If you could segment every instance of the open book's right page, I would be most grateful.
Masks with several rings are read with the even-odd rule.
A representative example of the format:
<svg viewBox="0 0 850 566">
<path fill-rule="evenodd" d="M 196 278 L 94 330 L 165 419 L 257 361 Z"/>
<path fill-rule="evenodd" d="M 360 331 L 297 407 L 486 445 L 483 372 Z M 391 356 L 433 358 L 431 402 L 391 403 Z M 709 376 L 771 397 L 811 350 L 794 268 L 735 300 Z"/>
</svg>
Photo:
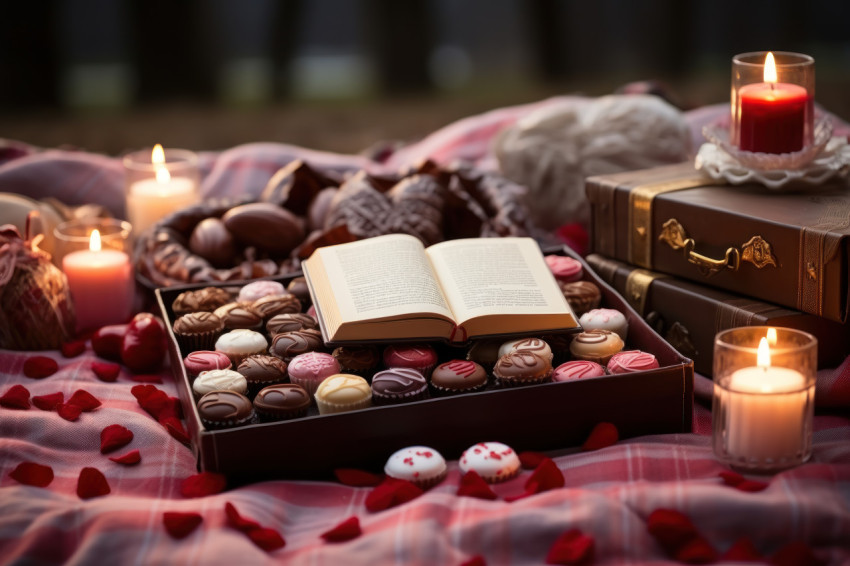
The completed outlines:
<svg viewBox="0 0 850 566">
<path fill-rule="evenodd" d="M 506 237 L 450 240 L 430 246 L 427 250 L 444 293 L 459 325 L 473 318 L 488 315 L 528 315 L 572 312 L 545 261 L 537 243 L 532 238 Z"/>
</svg>

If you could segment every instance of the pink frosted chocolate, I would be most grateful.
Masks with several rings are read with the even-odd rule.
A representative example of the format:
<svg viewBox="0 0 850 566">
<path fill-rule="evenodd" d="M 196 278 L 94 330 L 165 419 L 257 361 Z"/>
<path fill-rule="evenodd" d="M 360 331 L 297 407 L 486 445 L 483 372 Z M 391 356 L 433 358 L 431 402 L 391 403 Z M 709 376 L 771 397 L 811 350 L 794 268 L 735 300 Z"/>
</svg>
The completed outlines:
<svg viewBox="0 0 850 566">
<path fill-rule="evenodd" d="M 585 378 L 597 377 L 605 375 L 605 369 L 600 364 L 586 360 L 577 360 L 563 363 L 556 368 L 553 373 L 552 380 L 558 382 L 570 381 Z"/>
<path fill-rule="evenodd" d="M 429 372 L 437 362 L 437 356 L 433 347 L 425 344 L 419 344 L 415 345 L 391 345 L 386 347 L 383 352 L 383 360 L 386 367 L 406 367 L 416 369 L 425 372 Z"/>
<path fill-rule="evenodd" d="M 589 311 L 580 316 L 579 322 L 585 331 L 595 330 L 599 329 L 612 331 L 619 335 L 622 340 L 626 341 L 628 330 L 628 321 L 623 313 L 615 309 L 601 308 L 597 308 Z"/>
<path fill-rule="evenodd" d="M 300 385 L 313 395 L 320 384 L 325 378 L 335 374 L 340 373 L 340 366 L 334 357 L 330 354 L 318 352 L 308 352 L 297 355 L 291 359 L 287 369 L 289 376 L 291 382 Z"/>
<path fill-rule="evenodd" d="M 570 257 L 555 255 L 548 255 L 544 258 L 550 270 L 556 279 L 563 282 L 570 282 L 580 280 L 583 273 L 583 269 L 580 262 Z"/>
<path fill-rule="evenodd" d="M 607 365 L 608 371 L 613 374 L 625 373 L 641 371 L 658 368 L 659 364 L 655 356 L 649 353 L 636 350 L 625 351 L 620 352 L 612 356 Z"/>
<path fill-rule="evenodd" d="M 259 280 L 247 284 L 240 289 L 237 300 L 243 302 L 252 302 L 264 297 L 269 296 L 282 295 L 287 294 L 286 290 L 282 284 L 278 282 L 269 280 Z"/>
<path fill-rule="evenodd" d="M 225 353 L 213 351 L 201 350 L 190 353 L 184 360 L 184 366 L 191 376 L 198 376 L 201 372 L 219 369 L 230 369 L 232 365 L 230 358 Z"/>
</svg>

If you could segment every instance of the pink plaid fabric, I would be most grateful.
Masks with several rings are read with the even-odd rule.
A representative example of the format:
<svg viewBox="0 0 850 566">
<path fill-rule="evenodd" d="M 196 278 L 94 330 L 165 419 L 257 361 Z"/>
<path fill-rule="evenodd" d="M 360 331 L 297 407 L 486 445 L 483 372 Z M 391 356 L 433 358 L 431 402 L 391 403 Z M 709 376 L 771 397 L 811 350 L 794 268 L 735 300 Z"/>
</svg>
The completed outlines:
<svg viewBox="0 0 850 566">
<path fill-rule="evenodd" d="M 364 502 L 371 488 L 355 488 L 328 481 L 267 481 L 228 489 L 218 494 L 188 500 L 179 493 L 183 480 L 197 472 L 193 454 L 141 408 L 130 391 L 134 384 L 125 368 L 113 384 L 99 381 L 90 368 L 96 358 L 89 343 L 83 355 L 67 359 L 56 351 L 29 353 L 0 350 L 0 396 L 23 384 L 33 396 L 62 392 L 66 400 L 80 388 L 100 399 L 102 406 L 70 423 L 52 411 L 0 408 L 0 564 L 360 564 L 459 565 L 477 556 L 487 564 L 542 564 L 559 535 L 574 527 L 595 539 L 595 564 L 676 563 L 647 531 L 647 518 L 654 509 L 667 508 L 682 511 L 720 555 L 742 536 L 748 537 L 763 556 L 770 556 L 792 541 L 806 543 L 816 558 L 830 564 L 850 564 L 850 359 L 837 368 L 819 372 L 813 458 L 807 464 L 775 475 L 751 478 L 769 483 L 765 490 L 749 494 L 724 484 L 717 475 L 726 469 L 711 454 L 710 382 L 698 376 L 693 433 L 637 437 L 591 453 L 570 445 L 550 454 L 564 478 L 565 486 L 509 503 L 503 498 L 522 493 L 531 471 L 493 488 L 500 499 L 490 501 L 457 495 L 461 475 L 456 461 L 450 461 L 448 478 L 413 501 L 377 513 L 368 512 Z M 297 156 L 342 170 L 366 167 L 378 171 L 429 156 L 445 161 L 460 157 L 486 163 L 488 142 L 493 133 L 536 105 L 496 110 L 452 125 L 377 164 L 359 156 L 339 156 L 276 144 L 254 144 L 202 155 L 204 195 L 257 194 L 276 169 Z M 36 197 L 55 196 L 68 203 L 99 202 L 120 215 L 123 204 L 120 160 L 73 151 L 42 151 L 14 142 L 0 143 L 0 182 L 3 189 Z M 224 508 L 229 501 L 244 516 L 280 532 L 287 545 L 267 553 L 227 522 Z M 163 524 L 163 514 L 171 511 L 196 512 L 203 518 L 199 527 L 181 541 L 170 537 Z M 112 491 L 106 495 L 83 501 L 76 493 L 78 477 L 85 466 L 102 471 Z M 50 466 L 55 478 L 46 488 L 25 486 L 9 475 L 23 461 Z M 135 437 L 126 447 L 106 456 L 100 453 L 100 431 L 115 423 L 130 429 Z M 23 364 L 32 354 L 55 358 L 60 368 L 57 373 L 40 381 L 24 377 Z M 363 534 L 347 542 L 328 543 L 319 536 L 352 515 L 359 518 Z M 123 467 L 107 457 L 139 449 L 141 463 Z M 177 394 L 168 370 L 161 371 L 159 388 L 172 396 Z M 695 124 L 723 110 L 717 107 L 689 114 Z"/>
</svg>

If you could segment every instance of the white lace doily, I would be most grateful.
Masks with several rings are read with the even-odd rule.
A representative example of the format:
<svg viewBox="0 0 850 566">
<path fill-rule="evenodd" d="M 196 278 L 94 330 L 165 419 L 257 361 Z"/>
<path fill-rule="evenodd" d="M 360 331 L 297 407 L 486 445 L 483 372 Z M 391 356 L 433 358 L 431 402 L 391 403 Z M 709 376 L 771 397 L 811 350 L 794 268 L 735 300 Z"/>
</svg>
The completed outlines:
<svg viewBox="0 0 850 566">
<path fill-rule="evenodd" d="M 695 159 L 695 167 L 713 179 L 736 185 L 748 183 L 759 183 L 772 190 L 793 190 L 820 185 L 834 177 L 845 177 L 850 170 L 850 148 L 845 137 L 831 137 L 832 130 L 831 123 L 822 119 L 816 126 L 814 143 L 798 152 L 786 154 L 766 154 L 740 151 L 728 142 L 728 129 L 716 125 L 704 127 L 703 133 L 709 141 L 701 146 Z"/>
</svg>

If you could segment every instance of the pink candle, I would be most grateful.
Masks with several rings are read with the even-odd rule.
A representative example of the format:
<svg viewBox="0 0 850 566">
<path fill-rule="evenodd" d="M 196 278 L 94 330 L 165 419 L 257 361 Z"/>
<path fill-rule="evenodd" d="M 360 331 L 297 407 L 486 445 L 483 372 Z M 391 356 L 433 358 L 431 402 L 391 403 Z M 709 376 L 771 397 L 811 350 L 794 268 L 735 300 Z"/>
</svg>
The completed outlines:
<svg viewBox="0 0 850 566">
<path fill-rule="evenodd" d="M 62 260 L 63 270 L 67 278 L 76 313 L 78 330 L 96 329 L 104 325 L 126 322 L 132 311 L 134 294 L 133 271 L 129 256 L 125 252 L 111 249 L 100 250 L 100 233 L 96 230 L 92 233 L 90 249 L 72 252 L 66 255 Z"/>
<path fill-rule="evenodd" d="M 773 153 L 787 153 L 801 150 L 804 146 L 806 118 L 810 103 L 806 89 L 800 86 L 786 83 L 761 83 L 748 85 L 740 88 L 741 105 L 740 128 L 740 149 L 747 151 Z"/>
</svg>

